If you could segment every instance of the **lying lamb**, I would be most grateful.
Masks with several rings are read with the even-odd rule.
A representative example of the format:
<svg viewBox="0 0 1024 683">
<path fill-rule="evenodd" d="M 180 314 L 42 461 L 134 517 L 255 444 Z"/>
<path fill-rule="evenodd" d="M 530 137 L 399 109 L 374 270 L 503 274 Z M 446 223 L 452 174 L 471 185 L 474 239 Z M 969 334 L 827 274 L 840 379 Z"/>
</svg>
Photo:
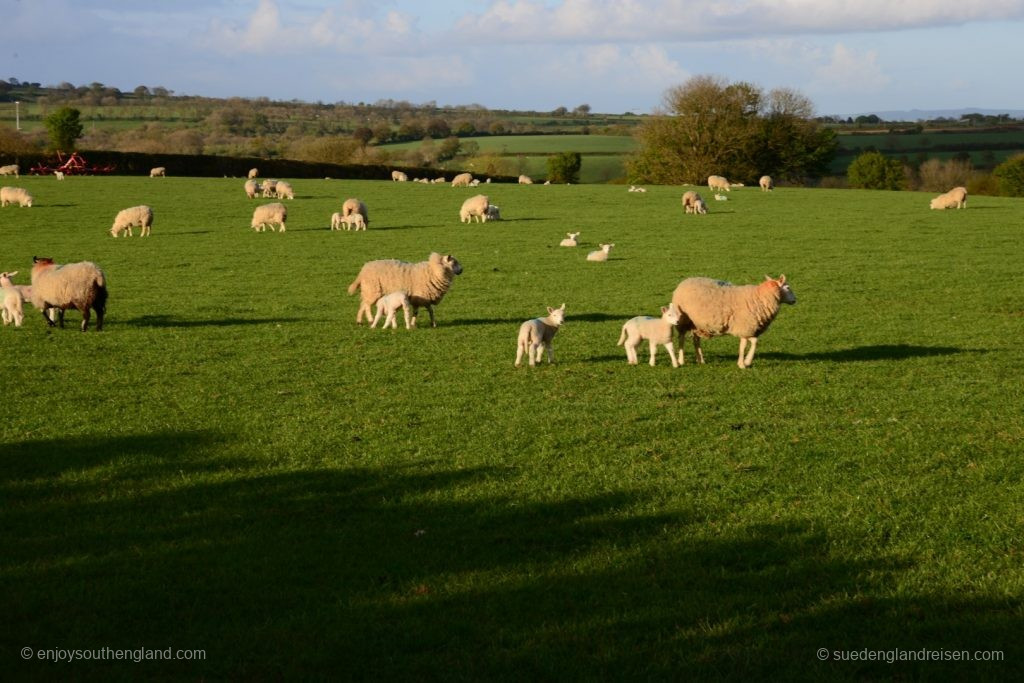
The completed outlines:
<svg viewBox="0 0 1024 683">
<path fill-rule="evenodd" d="M 643 339 L 649 340 L 650 354 L 649 363 L 652 367 L 656 365 L 656 354 L 658 344 L 663 345 L 668 353 L 673 367 L 678 367 L 672 340 L 672 333 L 675 326 L 679 324 L 680 316 L 676 305 L 661 306 L 661 317 L 640 316 L 632 318 L 624 324 L 617 345 L 624 345 L 629 364 L 638 365 L 637 348 Z"/>
<path fill-rule="evenodd" d="M 533 366 L 542 360 L 544 350 L 547 349 L 549 364 L 553 362 L 553 338 L 564 321 L 565 311 L 564 302 L 559 309 L 547 307 L 548 316 L 525 321 L 520 327 L 517 340 L 517 349 L 514 367 L 520 367 L 523 354 L 527 355 L 529 365 Z"/>
<path fill-rule="evenodd" d="M 587 261 L 602 262 L 607 261 L 610 249 L 616 245 L 612 244 L 605 244 L 599 244 L 600 250 L 589 252 L 586 258 Z"/>
<path fill-rule="evenodd" d="M 577 231 L 578 232 L 569 232 L 565 234 L 568 236 L 560 241 L 559 246 L 566 247 L 574 247 L 578 246 L 578 238 L 581 233 Z"/>
<path fill-rule="evenodd" d="M 382 297 L 376 302 L 377 312 L 370 327 L 375 328 L 383 315 L 386 315 L 382 329 L 386 329 L 390 325 L 393 329 L 397 329 L 396 313 L 399 308 L 403 309 L 405 325 L 406 330 L 411 329 L 410 314 L 410 309 L 411 305 L 407 293 L 403 291 L 396 291 Z"/>
</svg>

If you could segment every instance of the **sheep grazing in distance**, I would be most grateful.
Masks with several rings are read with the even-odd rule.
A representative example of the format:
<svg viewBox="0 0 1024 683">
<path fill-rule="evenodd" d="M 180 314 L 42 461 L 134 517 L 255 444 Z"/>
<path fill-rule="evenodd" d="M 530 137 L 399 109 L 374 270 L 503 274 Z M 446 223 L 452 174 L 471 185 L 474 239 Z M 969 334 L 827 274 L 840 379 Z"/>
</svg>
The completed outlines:
<svg viewBox="0 0 1024 683">
<path fill-rule="evenodd" d="M 611 248 L 615 246 L 614 244 L 605 244 L 599 244 L 600 250 L 589 252 L 586 258 L 587 261 L 603 262 L 607 260 Z"/>
<path fill-rule="evenodd" d="M 714 192 L 717 190 L 724 190 L 728 192 L 730 191 L 730 184 L 726 178 L 716 175 L 710 175 L 707 180 L 708 190 Z"/>
<path fill-rule="evenodd" d="M 740 286 L 709 278 L 699 277 L 684 279 L 673 292 L 671 303 L 681 311 L 678 326 L 680 336 L 679 363 L 685 363 L 683 347 L 686 333 L 692 330 L 697 363 L 705 363 L 700 343 L 700 337 L 708 338 L 727 334 L 738 337 L 740 341 L 737 365 L 741 368 L 749 368 L 752 364 L 759 336 L 767 329 L 778 313 L 781 304 L 796 304 L 796 298 L 786 281 L 786 277 L 782 274 L 777 280 L 767 276 L 761 284 Z M 743 354 L 749 342 L 749 353 Z"/>
<path fill-rule="evenodd" d="M 153 178 L 154 177 L 166 177 L 166 167 L 153 167 L 150 172 L 149 177 Z"/>
<path fill-rule="evenodd" d="M 263 198 L 271 198 L 276 197 L 276 186 L 278 182 L 276 179 L 267 179 L 262 184 L 262 194 Z"/>
<path fill-rule="evenodd" d="M 960 186 L 954 188 L 930 201 L 930 209 L 937 209 L 942 210 L 954 208 L 958 209 L 962 208 L 966 208 L 967 192 L 965 187 Z"/>
<path fill-rule="evenodd" d="M 284 199 L 294 199 L 294 192 L 291 184 L 285 181 L 278 181 L 275 185 L 275 193 L 277 198 Z"/>
<path fill-rule="evenodd" d="M 52 327 L 56 324 L 51 318 L 50 309 L 56 309 L 60 328 L 64 327 L 64 311 L 71 307 L 81 311 L 83 318 L 80 331 L 86 332 L 90 318 L 90 309 L 96 313 L 96 330 L 100 332 L 102 328 L 108 294 L 104 272 L 95 264 L 87 261 L 58 265 L 51 258 L 33 257 L 33 267 L 31 273 L 31 303 L 41 312 L 48 325 Z"/>
<path fill-rule="evenodd" d="M 694 191 L 688 191 L 681 197 L 682 205 L 686 214 L 707 214 L 707 209 L 706 204 L 700 195 Z"/>
<path fill-rule="evenodd" d="M 19 187 L 6 186 L 0 188 L 0 207 L 5 207 L 9 204 L 16 203 L 21 207 L 33 207 L 34 197 L 24 189 Z"/>
<path fill-rule="evenodd" d="M 529 176 L 525 175 L 520 175 L 518 179 L 518 184 L 529 185 L 533 184 L 532 180 Z"/>
<path fill-rule="evenodd" d="M 406 173 L 394 169 L 391 173 L 391 180 L 395 182 L 404 182 L 408 181 L 408 177 Z"/>
<path fill-rule="evenodd" d="M 466 223 L 472 222 L 472 218 L 476 218 L 478 222 L 487 222 L 487 208 L 489 204 L 489 198 L 485 195 L 480 194 L 466 199 L 461 206 L 459 214 L 461 222 Z"/>
<path fill-rule="evenodd" d="M 658 344 L 663 345 L 668 353 L 673 368 L 678 366 L 672 341 L 673 329 L 678 325 L 680 318 L 679 311 L 675 305 L 662 306 L 660 318 L 645 316 L 637 316 L 624 323 L 617 345 L 624 345 L 628 363 L 632 365 L 638 365 L 637 348 L 643 339 L 649 340 L 650 356 L 649 363 L 653 368 L 656 364 L 656 356 Z"/>
<path fill-rule="evenodd" d="M 501 220 L 500 207 L 492 204 L 488 204 L 485 214 L 488 221 L 495 220 Z"/>
<path fill-rule="evenodd" d="M 17 327 L 21 327 L 24 319 L 22 293 L 17 286 L 13 284 L 12 279 L 19 271 L 0 273 L 0 296 L 2 308 L 0 308 L 0 317 L 5 326 L 12 323 Z"/>
<path fill-rule="evenodd" d="M 257 207 L 254 211 L 251 223 L 251 227 L 258 232 L 263 232 L 269 226 L 272 231 L 277 230 L 273 227 L 279 223 L 281 233 L 286 232 L 287 207 L 281 203 L 275 202 Z"/>
<path fill-rule="evenodd" d="M 259 172 L 258 168 L 254 168 L 249 169 L 247 174 L 247 178 L 251 180 L 259 177 Z"/>
<path fill-rule="evenodd" d="M 248 179 L 244 184 L 244 190 L 248 198 L 252 199 L 258 197 L 262 190 L 260 185 L 255 179 Z"/>
<path fill-rule="evenodd" d="M 542 360 L 545 348 L 547 351 L 549 364 L 553 363 L 554 359 L 553 348 L 553 338 L 564 321 L 565 313 L 565 302 L 558 309 L 547 307 L 548 316 L 526 321 L 520 326 L 517 341 L 517 348 L 514 366 L 519 368 L 524 353 L 527 357 L 529 366 L 533 366 Z"/>
<path fill-rule="evenodd" d="M 341 217 L 341 223 L 345 230 L 365 231 L 367 227 L 364 216 L 360 213 L 356 212 Z"/>
<path fill-rule="evenodd" d="M 452 187 L 468 187 L 473 180 L 472 173 L 462 173 L 455 176 L 452 181 L 451 184 Z"/>
<path fill-rule="evenodd" d="M 577 231 L 578 232 L 567 232 L 566 235 L 568 236 L 560 241 L 559 246 L 564 247 L 574 247 L 578 246 L 578 238 L 581 233 Z"/>
<path fill-rule="evenodd" d="M 146 236 L 150 235 L 153 218 L 153 209 L 145 204 L 121 210 L 116 216 L 110 232 L 115 239 L 122 233 L 127 232 L 128 237 L 133 236 L 132 228 L 136 226 L 140 228 L 140 237 Z"/>
<path fill-rule="evenodd" d="M 442 184 L 447 182 L 446 178 L 443 176 L 439 176 L 431 181 L 431 183 L 436 184 Z"/>
<path fill-rule="evenodd" d="M 359 290 L 361 302 L 356 319 L 357 324 L 361 323 L 364 313 L 368 322 L 371 317 L 371 306 L 384 295 L 396 291 L 405 291 L 413 308 L 412 325 L 416 326 L 419 307 L 427 307 L 432 327 L 437 327 L 432 306 L 438 305 L 450 287 L 454 277 L 462 273 L 462 266 L 454 256 L 431 252 L 427 261 L 412 263 L 395 260 L 378 260 L 365 263 L 348 289 L 350 296 Z"/>
<path fill-rule="evenodd" d="M 399 308 L 403 310 L 405 326 L 406 330 L 411 329 L 410 310 L 411 305 L 407 293 L 403 291 L 396 291 L 382 297 L 376 302 L 377 312 L 370 327 L 375 328 L 383 314 L 385 317 L 382 329 L 386 329 L 390 325 L 393 329 L 397 329 L 397 324 L 396 313 Z"/>
<path fill-rule="evenodd" d="M 364 224 L 363 229 L 369 224 L 369 219 L 368 208 L 364 202 L 357 198 L 349 198 L 344 201 L 342 208 L 342 214 L 344 218 L 356 213 L 362 216 Z"/>
<path fill-rule="evenodd" d="M 16 177 L 16 178 L 20 178 L 20 168 L 18 164 L 13 164 L 9 165 L 0 166 L 0 176 L 7 176 L 12 175 Z"/>
<path fill-rule="evenodd" d="M 57 180 L 62 181 L 64 180 L 65 176 L 65 174 L 61 171 L 54 171 L 54 174 Z"/>
<path fill-rule="evenodd" d="M 764 192 L 768 192 L 773 190 L 774 186 L 772 177 L 768 175 L 764 175 L 759 179 L 759 183 L 760 189 Z"/>
</svg>

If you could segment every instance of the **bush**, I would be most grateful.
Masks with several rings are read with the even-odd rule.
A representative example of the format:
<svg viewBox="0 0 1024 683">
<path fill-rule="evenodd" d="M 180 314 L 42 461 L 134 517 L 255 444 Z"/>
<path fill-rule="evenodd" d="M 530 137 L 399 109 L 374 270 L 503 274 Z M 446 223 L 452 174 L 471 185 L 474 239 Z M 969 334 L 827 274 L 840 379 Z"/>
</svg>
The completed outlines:
<svg viewBox="0 0 1024 683">
<path fill-rule="evenodd" d="M 1000 192 L 1000 184 L 998 179 L 991 174 L 983 173 L 977 173 L 967 182 L 966 186 L 969 195 L 976 195 L 999 196 Z"/>
<path fill-rule="evenodd" d="M 894 159 L 888 159 L 878 151 L 861 154 L 851 163 L 847 171 L 847 176 L 850 187 L 862 189 L 896 190 L 903 189 L 906 184 L 902 162 Z"/>
<path fill-rule="evenodd" d="M 1008 159 L 993 170 L 993 175 L 998 181 L 1000 189 L 1000 193 L 1007 196 L 1018 197 L 1024 196 L 1024 154 L 1018 154 Z"/>
<path fill-rule="evenodd" d="M 564 152 L 549 157 L 547 162 L 548 166 L 548 174 L 547 178 L 550 182 L 559 184 L 570 183 L 577 183 L 582 162 L 580 153 L 576 152 Z"/>
<path fill-rule="evenodd" d="M 969 161 L 958 159 L 951 159 L 947 161 L 942 161 L 938 159 L 929 159 L 919 166 L 917 188 L 924 191 L 945 192 L 954 187 L 961 186 L 966 186 L 972 175 L 972 167 Z"/>
</svg>

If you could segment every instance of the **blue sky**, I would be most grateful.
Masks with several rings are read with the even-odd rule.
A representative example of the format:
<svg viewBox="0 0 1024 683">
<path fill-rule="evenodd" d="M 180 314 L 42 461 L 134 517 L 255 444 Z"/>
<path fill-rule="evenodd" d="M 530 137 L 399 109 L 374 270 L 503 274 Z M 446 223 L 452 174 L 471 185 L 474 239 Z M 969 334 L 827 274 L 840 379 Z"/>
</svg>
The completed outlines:
<svg viewBox="0 0 1024 683">
<path fill-rule="evenodd" d="M 870 111 L 961 108 L 1024 109 L 1019 69 L 1024 60 L 1024 0 L 475 0 L 0 0 L 0 15 L 5 17 L 0 46 L 0 75 L 48 84 L 101 82 L 128 91 L 138 85 L 163 86 L 182 94 L 355 102 L 387 99 L 543 110 L 589 104 L 595 112 L 649 112 L 659 105 L 666 90 L 698 74 L 752 82 L 767 90 L 776 87 L 794 88 L 810 98 L 819 114 L 853 115 Z"/>
</svg>

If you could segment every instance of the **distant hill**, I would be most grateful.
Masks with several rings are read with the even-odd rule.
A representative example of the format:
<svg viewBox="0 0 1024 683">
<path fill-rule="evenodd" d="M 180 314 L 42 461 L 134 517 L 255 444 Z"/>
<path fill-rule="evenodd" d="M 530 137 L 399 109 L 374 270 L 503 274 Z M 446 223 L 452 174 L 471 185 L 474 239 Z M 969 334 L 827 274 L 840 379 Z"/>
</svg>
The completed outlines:
<svg viewBox="0 0 1024 683">
<path fill-rule="evenodd" d="M 1024 118 L 1024 109 L 961 108 L 961 109 L 928 110 L 920 109 L 864 112 L 863 116 L 873 114 L 885 121 L 911 121 L 932 120 L 943 118 L 958 120 L 965 115 L 975 113 L 990 116 L 998 116 L 1004 114 L 1016 119 Z"/>
</svg>

